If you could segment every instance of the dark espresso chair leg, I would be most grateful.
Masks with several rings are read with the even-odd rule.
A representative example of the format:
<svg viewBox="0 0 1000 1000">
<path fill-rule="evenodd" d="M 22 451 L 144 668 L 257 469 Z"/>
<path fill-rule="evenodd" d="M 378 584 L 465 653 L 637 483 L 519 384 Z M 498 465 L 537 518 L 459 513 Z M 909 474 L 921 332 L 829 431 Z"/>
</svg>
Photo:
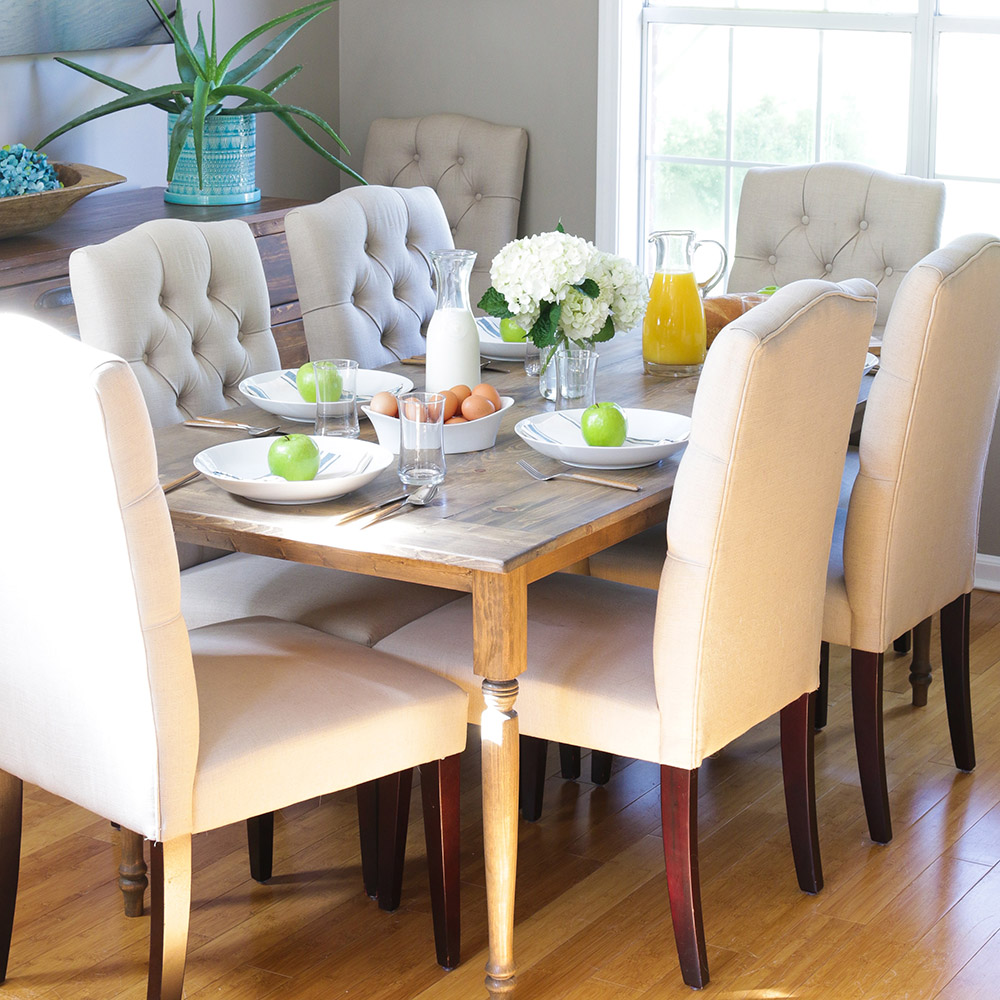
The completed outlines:
<svg viewBox="0 0 1000 1000">
<path fill-rule="evenodd" d="M 971 706 L 969 649 L 970 641 L 969 619 L 971 602 L 969 594 L 963 594 L 941 609 L 941 631 L 942 669 L 950 734 L 956 767 L 964 771 L 972 771 L 976 765 Z"/>
<path fill-rule="evenodd" d="M 814 716 L 814 723 L 816 731 L 820 731 L 826 727 L 828 719 L 829 681 L 829 642 L 821 642 L 820 648 L 819 671 L 819 684 L 816 694 Z"/>
<path fill-rule="evenodd" d="M 412 767 L 378 779 L 378 903 L 380 910 L 395 911 L 400 905 L 408 818 L 412 784 Z"/>
<path fill-rule="evenodd" d="M 273 863 L 274 813 L 270 812 L 254 817 L 248 818 L 246 822 L 247 830 L 249 859 L 251 876 L 256 882 L 264 883 L 272 877 Z"/>
<path fill-rule="evenodd" d="M 932 618 L 928 617 L 919 623 L 913 630 L 913 652 L 909 679 L 912 690 L 912 705 L 916 707 L 926 707 L 928 696 L 928 688 L 932 681 L 930 655 Z"/>
<path fill-rule="evenodd" d="M 429 868 L 432 911 L 437 961 L 444 968 L 449 970 L 457 966 L 460 960 L 460 754 L 421 765 L 421 784 L 426 848 Z"/>
<path fill-rule="evenodd" d="M 661 765 L 661 821 L 670 905 L 675 939 L 683 980 L 690 987 L 700 989 L 709 982 L 709 974 L 703 924 L 698 863 L 697 822 L 697 771 Z"/>
<path fill-rule="evenodd" d="M 23 785 L 21 779 L 0 770 L 0 982 L 5 981 L 8 963 L 18 884 L 22 823 Z"/>
<path fill-rule="evenodd" d="M 855 739 L 864 804 L 871 838 L 878 843 L 888 843 L 892 837 L 885 764 L 882 707 L 883 654 L 852 649 L 852 698 Z"/>
<path fill-rule="evenodd" d="M 579 746 L 574 746 L 566 744 L 560 744 L 560 754 L 561 776 L 567 780 L 574 780 L 579 778 L 581 773 L 581 750 Z"/>
<path fill-rule="evenodd" d="M 816 807 L 814 761 L 814 713 L 815 693 L 805 694 L 781 710 L 780 720 L 782 768 L 787 816 L 793 855 L 799 887 L 805 892 L 818 893 L 823 885 Z"/>
<path fill-rule="evenodd" d="M 591 755 L 591 778 L 594 784 L 599 785 L 605 785 L 610 779 L 612 770 L 613 758 L 612 754 L 604 751 L 592 750 Z"/>
<path fill-rule="evenodd" d="M 893 641 L 893 650 L 898 654 L 904 655 L 910 652 L 911 646 L 911 632 L 907 631 Z"/>
<path fill-rule="evenodd" d="M 521 811 L 525 820 L 532 822 L 538 821 L 542 813 L 548 742 L 547 740 L 520 734 L 519 741 L 520 760 L 519 783 L 519 795 Z"/>
</svg>

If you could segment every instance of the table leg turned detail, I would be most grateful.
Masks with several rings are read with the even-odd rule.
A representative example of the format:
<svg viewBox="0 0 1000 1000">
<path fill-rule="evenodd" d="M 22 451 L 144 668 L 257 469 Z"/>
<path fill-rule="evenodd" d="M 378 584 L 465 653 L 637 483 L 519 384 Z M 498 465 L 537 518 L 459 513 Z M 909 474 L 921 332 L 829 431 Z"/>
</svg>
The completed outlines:
<svg viewBox="0 0 1000 1000">
<path fill-rule="evenodd" d="M 486 967 L 486 987 L 492 997 L 512 991 L 515 980 L 515 968 L 513 956 L 513 920 L 517 841 L 517 809 L 519 761 L 519 736 L 517 715 L 513 708 L 518 691 L 517 680 L 499 681 L 483 680 L 482 690 L 486 706 L 481 719 L 484 847 L 489 918 L 489 960 Z"/>
<path fill-rule="evenodd" d="M 148 885 L 147 870 L 144 854 L 144 838 L 140 835 L 120 826 L 120 860 L 118 884 L 124 898 L 124 912 L 127 917 L 142 917 L 144 910 L 144 894 Z"/>
</svg>

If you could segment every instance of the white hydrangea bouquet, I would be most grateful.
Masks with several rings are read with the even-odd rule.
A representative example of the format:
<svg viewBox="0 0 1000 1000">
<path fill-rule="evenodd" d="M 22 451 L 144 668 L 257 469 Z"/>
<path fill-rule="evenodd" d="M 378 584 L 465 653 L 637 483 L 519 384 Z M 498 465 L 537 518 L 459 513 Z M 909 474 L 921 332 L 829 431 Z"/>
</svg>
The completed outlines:
<svg viewBox="0 0 1000 1000">
<path fill-rule="evenodd" d="M 648 289 L 643 273 L 627 259 L 598 250 L 591 242 L 566 233 L 560 223 L 557 230 L 513 241 L 500 250 L 491 265 L 491 283 L 478 305 L 491 316 L 511 319 L 527 332 L 527 337 L 541 349 L 550 348 L 545 359 L 546 365 L 559 346 L 583 346 L 612 339 L 615 333 L 631 329 L 643 317 L 648 301 Z"/>
</svg>

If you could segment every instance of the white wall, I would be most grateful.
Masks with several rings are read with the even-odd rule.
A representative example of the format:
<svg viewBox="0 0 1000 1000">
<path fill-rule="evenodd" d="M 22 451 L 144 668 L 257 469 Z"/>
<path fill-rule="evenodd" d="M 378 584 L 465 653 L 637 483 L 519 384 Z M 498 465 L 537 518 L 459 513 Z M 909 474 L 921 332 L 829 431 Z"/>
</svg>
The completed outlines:
<svg viewBox="0 0 1000 1000">
<path fill-rule="evenodd" d="M 80 113 L 114 98 L 118 93 L 54 62 L 51 56 L 0 58 L 0 144 L 22 142 L 32 147 L 49 132 Z M 79 127 L 54 141 L 46 150 L 52 160 L 86 163 L 126 175 L 128 187 L 164 186 L 166 165 L 166 116 L 157 109 L 145 107 L 118 113 Z M 338 9 L 336 4 L 299 33 L 253 83 L 263 84 L 298 63 L 304 66 L 302 73 L 277 93 L 284 100 L 307 107 L 337 128 L 338 95 Z M 257 179 L 264 194 L 318 199 L 338 189 L 340 172 L 297 140 L 283 125 L 268 116 L 258 116 Z M 70 58 L 105 74 L 145 88 L 173 82 L 178 78 L 171 45 L 71 54 Z M 240 3 L 217 3 L 219 47 L 222 51 L 262 23 L 299 5 L 295 0 L 246 0 Z M 192 34 L 199 9 L 209 31 L 211 22 L 211 0 L 191 0 L 184 13 Z M 252 54 L 262 42 L 256 39 L 243 54 Z"/>
</svg>

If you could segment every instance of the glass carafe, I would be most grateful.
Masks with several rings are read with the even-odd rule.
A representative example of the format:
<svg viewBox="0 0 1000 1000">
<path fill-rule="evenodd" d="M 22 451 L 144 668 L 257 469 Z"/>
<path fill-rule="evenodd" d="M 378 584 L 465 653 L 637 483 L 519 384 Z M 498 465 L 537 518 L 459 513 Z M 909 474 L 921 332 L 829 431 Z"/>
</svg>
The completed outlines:
<svg viewBox="0 0 1000 1000">
<path fill-rule="evenodd" d="M 439 250 L 430 253 L 436 279 L 436 307 L 427 328 L 426 345 L 425 387 L 428 392 L 438 392 L 463 384 L 473 387 L 480 382 L 480 345 L 477 325 L 470 306 L 469 282 L 476 255 L 475 251 L 461 250 Z"/>
<path fill-rule="evenodd" d="M 650 290 L 650 299 L 643 325 L 643 360 L 646 373 L 659 376 L 676 377 L 695 375 L 701 370 L 706 355 L 706 328 L 702 299 L 703 294 L 717 283 L 726 269 L 728 258 L 723 245 L 713 240 L 697 241 L 692 230 L 671 230 L 652 233 L 648 241 L 656 243 L 656 270 Z M 698 282 L 694 276 L 693 255 L 698 248 L 708 244 L 717 246 L 722 256 L 717 270 L 706 281 Z"/>
</svg>

